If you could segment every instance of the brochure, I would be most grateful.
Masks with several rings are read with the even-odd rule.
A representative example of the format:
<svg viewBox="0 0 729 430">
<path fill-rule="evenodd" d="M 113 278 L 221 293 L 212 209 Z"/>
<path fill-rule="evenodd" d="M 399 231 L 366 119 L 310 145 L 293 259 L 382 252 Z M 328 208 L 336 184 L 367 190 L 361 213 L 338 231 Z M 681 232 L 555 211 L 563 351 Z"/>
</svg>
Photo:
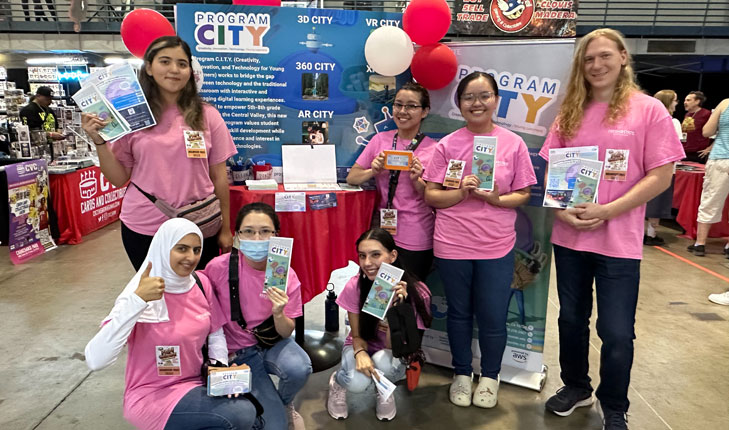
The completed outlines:
<svg viewBox="0 0 729 430">
<path fill-rule="evenodd" d="M 481 182 L 478 188 L 488 191 L 492 191 L 494 185 L 495 163 L 497 144 L 497 138 L 493 136 L 474 136 L 473 151 L 472 174 L 478 176 Z"/>
<path fill-rule="evenodd" d="M 144 94 L 138 81 L 137 76 L 130 64 L 125 63 L 110 66 L 94 72 L 81 82 L 82 88 L 93 85 L 97 87 L 99 91 L 127 122 L 131 131 L 135 131 L 154 126 L 156 122 Z"/>
<path fill-rule="evenodd" d="M 557 148 L 549 150 L 549 163 L 547 180 L 545 186 L 545 193 L 543 203 L 543 207 L 566 208 L 571 199 L 579 169 L 579 159 L 598 160 L 598 146 L 586 146 L 584 147 Z"/>
<path fill-rule="evenodd" d="M 306 192 L 277 192 L 275 195 L 275 212 L 306 212 Z"/>
<path fill-rule="evenodd" d="M 266 262 L 264 288 L 274 287 L 286 292 L 293 245 L 293 238 L 277 237 L 271 237 L 269 243 L 268 256 Z"/>
<path fill-rule="evenodd" d="M 382 263 L 379 269 L 363 306 L 362 311 L 378 318 L 383 321 L 392 301 L 394 287 L 402 278 L 404 271 L 386 263 Z"/>
<path fill-rule="evenodd" d="M 394 392 L 396 388 L 396 385 L 386 378 L 381 370 L 375 368 L 374 371 L 379 375 L 379 382 L 373 375 L 372 378 L 378 392 L 382 398 L 386 399 L 390 397 Z"/>
<path fill-rule="evenodd" d="M 247 393 L 251 391 L 250 383 L 251 377 L 250 367 L 245 364 L 233 367 L 209 367 L 207 390 L 207 395 L 212 397 Z"/>
<path fill-rule="evenodd" d="M 571 198 L 567 207 L 573 207 L 582 203 L 594 203 L 596 200 L 603 163 L 602 161 L 597 160 L 579 159 L 579 169 Z"/>
<path fill-rule="evenodd" d="M 99 135 L 107 141 L 115 139 L 129 133 L 130 129 L 126 122 L 104 98 L 97 88 L 93 85 L 82 88 L 72 96 L 72 97 L 79 107 L 84 113 L 92 113 L 97 115 L 103 120 L 110 120 L 109 124 L 99 131 Z"/>
<path fill-rule="evenodd" d="M 308 197 L 309 201 L 309 205 L 312 210 L 317 210 L 329 208 L 337 207 L 337 197 L 336 193 L 327 193 L 323 194 L 309 195 Z"/>
</svg>

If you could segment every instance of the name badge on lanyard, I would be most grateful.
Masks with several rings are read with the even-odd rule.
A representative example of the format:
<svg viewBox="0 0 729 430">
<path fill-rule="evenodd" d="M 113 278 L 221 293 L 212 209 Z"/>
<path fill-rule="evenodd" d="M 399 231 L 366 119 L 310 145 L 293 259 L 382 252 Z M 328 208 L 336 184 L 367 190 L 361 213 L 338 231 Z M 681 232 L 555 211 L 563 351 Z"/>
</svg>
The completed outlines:
<svg viewBox="0 0 729 430">
<path fill-rule="evenodd" d="M 157 370 L 158 376 L 181 376 L 180 351 L 180 346 L 156 346 L 155 349 Z"/>
<path fill-rule="evenodd" d="M 183 130 L 184 137 L 186 149 L 186 153 L 188 158 L 207 158 L 206 148 L 203 133 L 202 131 L 192 130 Z"/>
</svg>

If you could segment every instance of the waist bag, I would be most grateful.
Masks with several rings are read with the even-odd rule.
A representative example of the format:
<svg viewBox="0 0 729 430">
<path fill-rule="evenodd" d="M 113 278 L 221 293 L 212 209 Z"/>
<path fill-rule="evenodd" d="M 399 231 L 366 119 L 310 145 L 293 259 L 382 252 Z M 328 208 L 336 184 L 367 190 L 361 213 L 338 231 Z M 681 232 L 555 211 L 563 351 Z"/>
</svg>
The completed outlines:
<svg viewBox="0 0 729 430">
<path fill-rule="evenodd" d="M 200 229 L 205 239 L 216 235 L 222 226 L 222 215 L 219 198 L 213 194 L 202 200 L 191 203 L 180 208 L 176 208 L 170 204 L 146 192 L 136 185 L 137 184 L 131 183 L 144 195 L 165 215 L 169 218 L 185 218 L 195 223 Z"/>
</svg>

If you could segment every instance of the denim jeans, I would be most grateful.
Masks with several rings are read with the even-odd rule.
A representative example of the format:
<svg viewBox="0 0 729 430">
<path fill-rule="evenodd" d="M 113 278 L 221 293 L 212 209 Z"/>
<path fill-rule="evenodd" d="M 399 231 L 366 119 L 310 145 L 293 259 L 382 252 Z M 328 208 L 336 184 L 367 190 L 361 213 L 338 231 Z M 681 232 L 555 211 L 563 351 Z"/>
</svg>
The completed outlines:
<svg viewBox="0 0 729 430">
<path fill-rule="evenodd" d="M 511 293 L 511 285 L 514 268 L 514 252 L 512 249 L 506 256 L 497 259 L 479 260 L 455 260 L 436 258 L 436 266 L 444 286 L 447 303 L 447 329 L 452 358 L 452 363 L 456 375 L 472 375 L 472 354 L 473 320 L 475 316 L 478 327 L 478 336 L 481 355 L 481 375 L 494 379 L 498 377 L 507 338 L 506 323 Z"/>
<path fill-rule="evenodd" d="M 205 387 L 199 386 L 189 391 L 177 404 L 173 410 L 166 424 L 164 429 L 177 430 L 196 430 L 201 429 L 218 430 L 239 430 L 250 429 L 256 420 L 256 409 L 246 398 L 209 397 Z"/>
<path fill-rule="evenodd" d="M 597 315 L 597 333 L 602 342 L 600 369 L 600 382 L 596 394 L 602 406 L 613 410 L 628 411 L 629 403 L 627 396 L 633 359 L 635 333 L 634 328 L 640 277 L 640 260 L 610 257 L 594 253 L 577 251 L 554 244 L 554 253 L 560 309 L 558 324 L 559 328 L 561 379 L 565 385 L 592 391 L 588 360 L 590 331 L 589 324 L 593 303 L 593 279 L 596 287 Z"/>
<path fill-rule="evenodd" d="M 338 384 L 353 393 L 361 393 L 365 391 L 373 381 L 363 373 L 356 370 L 356 362 L 352 345 L 348 345 L 343 348 L 341 369 L 337 371 L 335 378 Z M 382 349 L 371 356 L 375 368 L 383 372 L 384 376 L 389 380 L 394 383 L 404 378 L 406 373 L 407 366 L 401 362 L 399 358 L 394 358 L 390 349 Z"/>
</svg>

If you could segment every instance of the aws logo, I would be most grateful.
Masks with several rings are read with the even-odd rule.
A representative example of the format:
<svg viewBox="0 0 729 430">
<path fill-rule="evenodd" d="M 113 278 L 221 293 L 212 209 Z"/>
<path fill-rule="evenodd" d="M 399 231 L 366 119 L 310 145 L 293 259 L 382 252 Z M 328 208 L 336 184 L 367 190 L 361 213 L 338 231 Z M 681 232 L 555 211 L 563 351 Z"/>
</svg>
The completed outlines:
<svg viewBox="0 0 729 430">
<path fill-rule="evenodd" d="M 263 45 L 263 37 L 270 29 L 270 14 L 207 12 L 195 12 L 195 19 L 196 28 L 194 33 L 197 44 L 196 49 L 202 52 L 225 52 L 246 53 L 269 54 L 269 48 Z"/>
</svg>

